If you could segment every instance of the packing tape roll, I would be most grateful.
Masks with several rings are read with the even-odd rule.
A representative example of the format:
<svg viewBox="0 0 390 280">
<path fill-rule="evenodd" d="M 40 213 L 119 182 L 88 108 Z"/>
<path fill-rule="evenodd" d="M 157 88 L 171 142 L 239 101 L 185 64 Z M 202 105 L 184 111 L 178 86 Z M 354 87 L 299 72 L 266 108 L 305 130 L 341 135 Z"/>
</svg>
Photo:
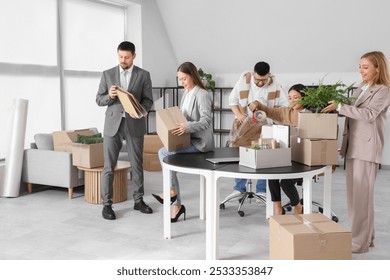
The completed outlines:
<svg viewBox="0 0 390 280">
<path fill-rule="evenodd" d="M 26 126 L 27 118 L 28 104 L 28 100 L 22 99 L 15 99 L 13 111 L 13 118 L 11 122 L 11 126 L 9 130 L 10 141 L 8 142 L 7 153 L 5 160 L 5 170 L 4 183 L 0 195 L 4 197 L 19 197 L 23 161 L 24 147 Z"/>
<path fill-rule="evenodd" d="M 265 112 L 260 110 L 258 110 L 254 112 L 254 116 L 257 122 L 264 123 L 266 122 L 267 116 Z"/>
</svg>

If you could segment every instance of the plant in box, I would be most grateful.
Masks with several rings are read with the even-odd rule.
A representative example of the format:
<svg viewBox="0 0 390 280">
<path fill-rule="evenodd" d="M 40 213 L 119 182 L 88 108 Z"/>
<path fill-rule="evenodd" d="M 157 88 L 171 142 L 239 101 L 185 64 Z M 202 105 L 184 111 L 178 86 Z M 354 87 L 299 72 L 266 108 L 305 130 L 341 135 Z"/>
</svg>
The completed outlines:
<svg viewBox="0 0 390 280">
<path fill-rule="evenodd" d="M 346 104 L 350 105 L 352 101 L 352 97 L 348 97 L 348 92 L 353 88 L 353 84 L 347 87 L 346 85 L 339 81 L 332 85 L 323 85 L 323 79 L 319 81 L 318 86 L 310 86 L 306 87 L 303 91 L 305 95 L 302 99 L 297 102 L 302 105 L 307 109 L 311 111 L 316 113 L 320 113 L 322 109 L 328 106 L 328 102 L 332 100 L 336 101 L 337 103 Z"/>
</svg>

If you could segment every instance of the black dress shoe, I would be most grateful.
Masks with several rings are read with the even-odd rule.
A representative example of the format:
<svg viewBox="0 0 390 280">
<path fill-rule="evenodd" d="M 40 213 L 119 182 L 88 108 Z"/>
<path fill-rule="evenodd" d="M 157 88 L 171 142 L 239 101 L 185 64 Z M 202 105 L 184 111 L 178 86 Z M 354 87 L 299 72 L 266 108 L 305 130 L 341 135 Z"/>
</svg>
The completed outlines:
<svg viewBox="0 0 390 280">
<path fill-rule="evenodd" d="M 138 210 L 142 213 L 149 214 L 153 213 L 153 210 L 141 199 L 140 201 L 135 203 L 134 206 L 134 210 Z"/>
<path fill-rule="evenodd" d="M 160 195 L 153 194 L 152 195 L 158 202 L 162 204 L 164 203 L 164 199 L 159 196 Z M 175 196 L 170 197 L 171 205 L 175 200 L 176 202 L 177 196 L 178 195 L 173 195 Z"/>
<path fill-rule="evenodd" d="M 116 218 L 115 212 L 113 210 L 111 205 L 105 205 L 102 212 L 102 215 L 104 219 L 113 220 L 117 219 Z"/>
<path fill-rule="evenodd" d="M 186 218 L 186 209 L 184 205 L 181 205 L 181 207 L 178 212 L 174 218 L 171 218 L 171 223 L 176 223 L 181 215 L 182 214 L 184 214 L 184 221 Z"/>
</svg>

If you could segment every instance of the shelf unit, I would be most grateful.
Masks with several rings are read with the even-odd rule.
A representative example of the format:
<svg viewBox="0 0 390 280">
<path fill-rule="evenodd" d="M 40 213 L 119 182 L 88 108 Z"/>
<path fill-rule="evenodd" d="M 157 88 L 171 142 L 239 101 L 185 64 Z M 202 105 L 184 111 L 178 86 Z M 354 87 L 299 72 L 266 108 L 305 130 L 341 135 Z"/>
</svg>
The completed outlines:
<svg viewBox="0 0 390 280">
<path fill-rule="evenodd" d="M 221 147 L 225 146 L 224 141 L 228 135 L 231 127 L 232 121 L 229 120 L 229 116 L 232 118 L 233 114 L 228 104 L 228 97 L 233 87 L 216 87 L 214 93 L 210 92 L 212 95 L 212 99 L 213 103 L 212 108 L 213 126 L 213 130 L 215 137 L 215 141 L 216 147 Z M 153 97 L 158 98 L 153 101 L 162 100 L 162 105 L 159 107 L 165 108 L 173 106 L 178 106 L 180 97 L 180 94 L 183 89 L 182 87 L 153 87 Z M 151 130 L 155 124 L 155 114 L 156 110 L 152 108 L 149 112 L 146 119 L 147 129 L 147 134 L 156 134 L 156 132 Z"/>
<path fill-rule="evenodd" d="M 227 137 L 230 132 L 231 126 L 232 121 L 229 123 L 228 119 L 228 116 L 234 116 L 228 104 L 228 97 L 233 87 L 216 87 L 213 96 L 213 128 L 214 134 L 217 138 L 215 143 L 217 147 L 224 147 L 226 141 L 222 141 Z M 230 125 L 228 127 L 227 122 Z"/>
<path fill-rule="evenodd" d="M 165 108 L 174 106 L 178 106 L 179 102 L 179 89 L 181 89 L 181 87 L 153 87 L 152 89 L 154 102 L 156 102 L 156 100 L 161 100 L 162 97 L 162 108 Z M 147 134 L 156 134 L 156 131 L 150 131 L 151 126 L 151 122 L 155 122 L 155 116 L 156 110 L 154 109 L 156 105 L 157 104 L 154 104 L 153 109 L 149 110 L 148 114 L 146 118 Z M 155 99 L 156 94 L 157 95 L 157 99 Z M 171 96 L 171 98 L 168 97 Z"/>
</svg>

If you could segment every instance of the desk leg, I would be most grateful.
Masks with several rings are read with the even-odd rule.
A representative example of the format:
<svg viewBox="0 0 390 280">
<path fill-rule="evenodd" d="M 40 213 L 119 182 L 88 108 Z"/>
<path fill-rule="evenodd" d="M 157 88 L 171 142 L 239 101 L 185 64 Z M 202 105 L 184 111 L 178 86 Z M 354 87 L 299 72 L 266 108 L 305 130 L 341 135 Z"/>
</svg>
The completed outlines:
<svg viewBox="0 0 390 280">
<path fill-rule="evenodd" d="M 323 214 L 327 217 L 331 219 L 331 199 L 332 179 L 332 168 L 329 164 L 329 166 L 327 166 L 325 171 L 324 174 L 324 191 L 323 195 L 324 199 L 323 200 Z"/>
<path fill-rule="evenodd" d="M 270 180 L 266 180 L 267 184 L 266 199 L 266 219 L 269 219 L 270 217 L 270 216 L 274 215 L 274 210 L 273 203 L 271 197 L 270 191 L 269 190 L 269 186 L 268 181 Z"/>
<path fill-rule="evenodd" d="M 205 205 L 205 189 L 206 179 L 205 177 L 201 175 L 200 178 L 200 203 L 199 210 L 200 208 L 200 213 L 199 215 L 201 220 L 205 220 L 205 210 L 206 212 Z"/>
<path fill-rule="evenodd" d="M 164 201 L 163 210 L 164 230 L 164 238 L 166 239 L 170 239 L 171 237 L 171 223 L 170 219 L 171 215 L 170 210 L 170 199 L 166 199 L 170 197 L 170 181 L 171 173 L 172 171 L 167 168 L 166 169 L 163 165 L 162 169 L 163 171 L 163 193 Z"/>
<path fill-rule="evenodd" d="M 217 178 L 214 178 L 214 172 L 209 172 L 205 175 L 206 183 L 206 236 L 206 260 L 214 260 L 218 259 L 218 246 L 219 224 L 219 191 L 218 182 Z"/>
<path fill-rule="evenodd" d="M 311 214 L 312 212 L 312 178 L 310 177 L 304 177 L 303 180 L 303 198 L 304 206 L 303 204 L 304 210 L 304 214 Z"/>
</svg>

